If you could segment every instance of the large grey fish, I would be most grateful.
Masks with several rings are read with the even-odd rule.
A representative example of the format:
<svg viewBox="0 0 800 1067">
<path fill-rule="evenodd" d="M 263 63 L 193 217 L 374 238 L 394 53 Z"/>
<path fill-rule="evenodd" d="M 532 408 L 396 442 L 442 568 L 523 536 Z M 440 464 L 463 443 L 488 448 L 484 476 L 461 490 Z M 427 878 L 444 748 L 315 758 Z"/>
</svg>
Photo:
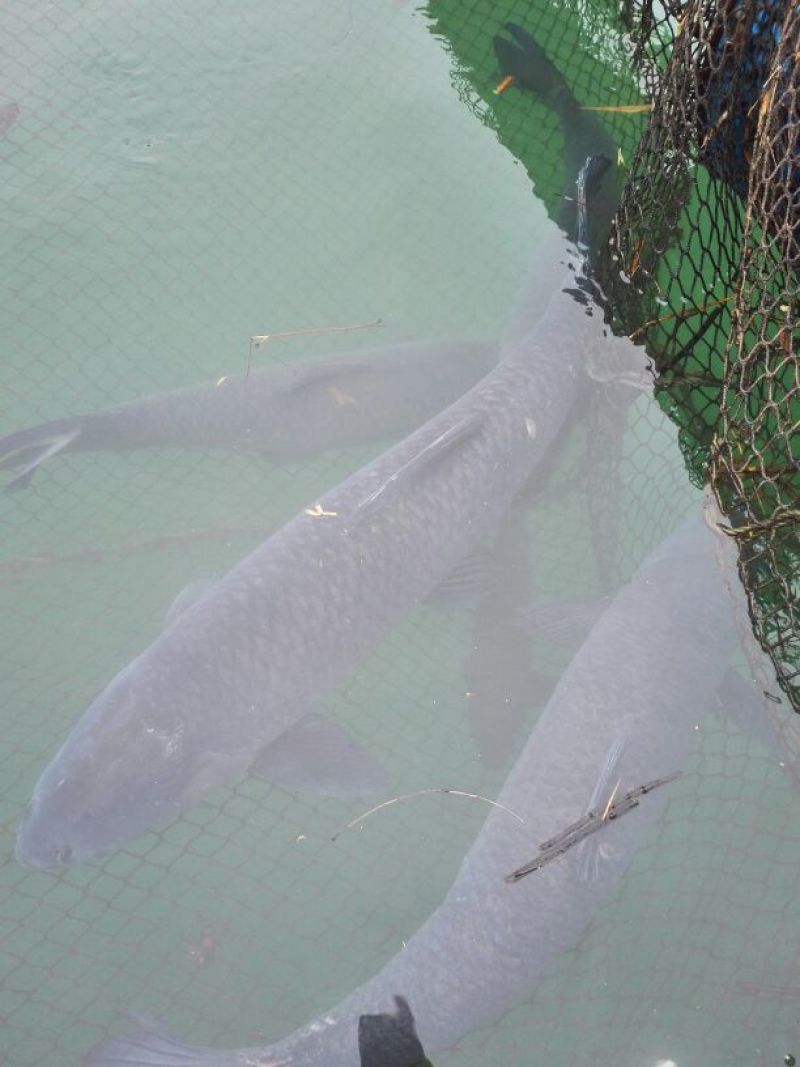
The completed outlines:
<svg viewBox="0 0 800 1067">
<path fill-rule="evenodd" d="M 559 286 L 538 326 L 504 351 L 497 367 L 452 405 L 298 515 L 191 604 L 95 699 L 39 780 L 17 838 L 16 857 L 31 866 L 49 867 L 98 855 L 172 819 L 214 785 L 229 782 L 252 770 L 286 781 L 312 750 L 318 767 L 329 744 L 330 729 L 308 718 L 318 701 L 371 651 L 389 629 L 434 590 L 491 532 L 556 435 L 575 401 L 581 354 L 601 326 Z M 344 746 L 347 778 L 355 763 Z"/>
<path fill-rule="evenodd" d="M 325 450 L 401 438 L 465 392 L 490 370 L 497 358 L 498 346 L 485 341 L 429 343 L 413 342 L 358 350 L 326 359 L 273 365 L 250 373 L 147 396 L 95 412 L 58 419 L 11 433 L 0 439 L 0 468 L 16 471 L 6 489 L 21 489 L 28 485 L 39 466 L 57 454 L 96 451 L 123 451 L 154 447 L 197 449 L 225 448 L 291 461 L 313 456 Z"/>
<path fill-rule="evenodd" d="M 339 1005 L 293 1035 L 269 1047 L 225 1051 L 185 1046 L 176 1040 L 143 1030 L 131 1038 L 104 1043 L 90 1058 L 91 1067 L 188 1067 L 192 1064 L 237 1067 L 256 1064 L 285 1067 L 358 1067 L 357 1022 L 363 1014 L 389 1011 L 399 996 L 413 1013 L 416 1032 L 428 1055 L 453 1045 L 462 1035 L 491 1021 L 528 996 L 581 936 L 594 914 L 612 892 L 665 806 L 671 785 L 642 797 L 637 809 L 604 826 L 595 836 L 513 885 L 504 879 L 534 855 L 540 843 L 558 834 L 589 810 L 598 780 L 617 780 L 625 791 L 680 770 L 696 738 L 695 725 L 723 680 L 733 639 L 730 604 L 714 555 L 714 534 L 697 515 L 654 553 L 604 612 L 563 675 L 497 799 L 525 821 L 521 824 L 503 810 L 494 810 L 466 856 L 443 903 L 385 967 Z M 580 853 L 593 846 L 593 865 Z M 397 1063 L 388 1047 L 387 1060 Z"/>
</svg>

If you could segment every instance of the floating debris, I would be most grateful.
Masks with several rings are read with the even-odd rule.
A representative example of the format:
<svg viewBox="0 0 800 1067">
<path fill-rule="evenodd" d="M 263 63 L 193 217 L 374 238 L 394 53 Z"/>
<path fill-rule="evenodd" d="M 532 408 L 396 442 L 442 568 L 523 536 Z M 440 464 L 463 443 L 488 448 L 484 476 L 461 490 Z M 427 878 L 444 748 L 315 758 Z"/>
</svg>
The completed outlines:
<svg viewBox="0 0 800 1067">
<path fill-rule="evenodd" d="M 351 829 L 379 811 L 390 806 L 426 795 L 441 794 L 463 797 L 483 802 L 503 811 L 521 823 L 526 822 L 522 817 L 511 809 L 498 802 L 479 794 L 472 793 L 456 789 L 444 788 L 427 788 L 392 798 L 377 805 L 351 820 L 340 830 L 333 835 L 330 840 L 334 841 L 346 830 Z"/>
<path fill-rule="evenodd" d="M 369 322 L 351 325 L 301 328 L 294 330 L 269 333 L 249 337 L 249 349 L 245 377 L 249 377 L 252 363 L 253 349 L 261 347 L 274 340 L 281 340 L 297 336 L 311 336 L 325 334 L 352 332 L 383 327 L 384 323 L 381 317 Z"/>
<path fill-rule="evenodd" d="M 320 503 L 316 503 L 313 507 L 304 509 L 304 513 L 313 517 L 336 517 L 339 512 L 325 510 Z"/>
<path fill-rule="evenodd" d="M 560 833 L 540 844 L 540 855 L 504 877 L 506 882 L 513 883 L 558 858 L 581 841 L 596 832 L 609 822 L 614 820 L 629 812 L 639 805 L 639 798 L 679 777 L 682 772 L 676 771 L 670 775 L 652 780 L 629 791 L 615 802 L 614 797 L 619 787 L 618 782 L 602 812 L 591 811 L 577 820 Z"/>
<path fill-rule="evenodd" d="M 591 106 L 581 106 L 582 111 L 628 114 L 635 114 L 648 113 L 653 110 L 653 103 L 645 103 L 643 104 L 609 105 Z"/>
<path fill-rule="evenodd" d="M 381 327 L 384 325 L 382 319 L 378 318 L 369 322 L 351 325 L 301 328 L 294 330 L 255 335 L 250 337 L 250 343 L 255 347 L 259 347 L 271 340 L 285 339 L 296 336 L 305 336 L 347 332 L 352 332 Z"/>
<path fill-rule="evenodd" d="M 514 84 L 514 77 L 511 75 L 506 75 L 501 81 L 494 90 L 495 95 L 502 95 L 510 86 Z"/>
<path fill-rule="evenodd" d="M 188 955 L 194 962 L 198 969 L 205 968 L 212 959 L 216 952 L 218 947 L 218 942 L 211 928 L 205 928 L 202 933 L 202 936 L 198 944 L 186 944 L 186 950 Z"/>
</svg>

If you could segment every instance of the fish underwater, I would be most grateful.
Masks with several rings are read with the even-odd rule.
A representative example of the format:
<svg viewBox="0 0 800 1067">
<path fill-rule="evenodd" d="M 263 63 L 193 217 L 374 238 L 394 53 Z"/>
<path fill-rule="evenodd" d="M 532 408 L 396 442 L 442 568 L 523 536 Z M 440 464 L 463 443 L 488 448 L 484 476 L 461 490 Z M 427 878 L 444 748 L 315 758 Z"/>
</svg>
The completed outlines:
<svg viewBox="0 0 800 1067">
<path fill-rule="evenodd" d="M 522 343 L 478 386 L 407 438 L 320 499 L 318 506 L 300 514 L 178 615 L 152 645 L 118 675 L 92 705 L 38 783 L 18 837 L 16 854 L 22 862 L 43 867 L 88 858 L 168 821 L 215 784 L 234 780 L 258 763 L 269 778 L 270 745 L 312 711 L 317 702 L 369 652 L 385 632 L 421 601 L 490 531 L 543 452 L 574 399 L 580 345 L 587 321 L 582 312 L 565 321 L 559 299 L 559 313 L 537 344 Z M 302 757 L 315 730 L 281 739 L 282 765 L 294 746 Z M 331 743 L 323 731 L 316 748 L 321 752 Z"/>
<path fill-rule="evenodd" d="M 115 677 L 84 714 L 37 783 L 17 835 L 16 856 L 24 864 L 48 869 L 97 856 L 170 821 L 214 786 L 229 783 L 250 772 L 291 787 L 351 793 L 379 791 L 385 780 L 377 763 L 338 727 L 314 715 L 318 702 L 374 648 L 386 632 L 461 567 L 470 568 L 469 556 L 491 533 L 560 430 L 577 396 L 581 355 L 603 327 L 559 286 L 537 327 L 507 346 L 496 368 L 456 402 L 307 508 L 177 614 L 156 640 Z M 607 161 L 588 160 L 579 180 L 590 185 Z"/>
<path fill-rule="evenodd" d="M 466 704 L 475 751 L 480 760 L 492 767 L 502 766 L 514 749 L 525 716 L 537 702 L 536 696 L 545 690 L 548 680 L 540 677 L 532 665 L 530 632 L 521 619 L 531 596 L 530 579 L 531 547 L 527 512 L 518 502 L 509 509 L 496 536 L 484 591 L 474 610 L 470 648 L 463 665 Z"/>
<path fill-rule="evenodd" d="M 567 182 L 561 204 L 555 209 L 554 218 L 567 233 L 575 233 L 577 206 L 571 184 L 574 175 L 578 173 L 588 155 L 592 154 L 615 158 L 618 151 L 605 127 L 592 113 L 582 109 L 568 82 L 533 36 L 524 27 L 508 21 L 504 28 L 509 37 L 498 34 L 492 39 L 499 72 L 510 79 L 517 89 L 534 93 L 559 119 L 564 137 L 563 154 Z M 617 192 L 612 183 L 607 183 L 599 192 L 592 214 L 592 221 L 600 233 L 611 218 L 616 207 Z M 599 244 L 599 235 L 595 234 L 589 244 L 595 249 Z"/>
<path fill-rule="evenodd" d="M 58 454 L 107 451 L 119 452 L 147 448 L 226 449 L 288 461 L 302 460 L 330 449 L 396 439 L 409 433 L 475 384 L 496 363 L 498 346 L 491 342 L 468 341 L 460 342 L 411 342 L 356 350 L 325 359 L 274 365 L 241 375 L 151 395 L 91 413 L 57 419 L 0 437 L 0 469 L 12 470 L 14 477 L 4 486 L 8 492 L 27 488 L 39 467 Z"/>
<path fill-rule="evenodd" d="M 4 489 L 11 492 L 27 488 L 40 467 L 57 455 L 100 451 L 120 452 L 146 448 L 227 449 L 290 462 L 312 457 L 328 449 L 400 439 L 464 393 L 496 364 L 499 343 L 487 341 L 439 342 L 412 342 L 352 351 L 331 358 L 285 364 L 139 398 L 97 411 L 49 421 L 0 436 L 0 469 L 13 472 Z M 518 87 L 537 92 L 555 111 L 563 126 L 566 187 L 557 222 L 570 237 L 575 234 L 579 213 L 573 183 L 588 156 L 613 158 L 617 151 L 601 122 L 581 109 L 563 76 L 524 28 L 508 23 L 513 42 L 497 37 L 493 45 L 502 71 L 513 70 Z M 538 265 L 528 277 L 525 323 L 531 322 L 547 308 L 540 294 L 552 291 L 552 262 L 546 257 L 536 257 Z M 616 200 L 615 182 L 594 182 L 591 224 L 600 231 L 611 216 Z M 511 323 L 508 336 L 521 337 L 520 323 Z"/>
<path fill-rule="evenodd" d="M 445 900 L 380 972 L 311 1024 L 269 1047 L 225 1051 L 191 1047 L 144 1027 L 131 1037 L 104 1042 L 88 1057 L 88 1067 L 161 1067 L 275 1065 L 282 1067 L 358 1067 L 357 1023 L 366 1014 L 387 1013 L 400 997 L 413 1014 L 417 1037 L 428 1055 L 450 1047 L 467 1033 L 494 1020 L 534 992 L 537 983 L 557 966 L 564 953 L 578 942 L 596 912 L 610 896 L 668 802 L 671 784 L 642 796 L 635 810 L 604 824 L 594 837 L 515 883 L 506 879 L 535 852 L 539 842 L 558 834 L 589 810 L 599 781 L 619 781 L 625 791 L 680 771 L 696 740 L 696 725 L 724 680 L 734 642 L 730 594 L 716 557 L 721 536 L 696 514 L 652 554 L 602 614 L 562 677 L 496 800 L 507 810 L 493 810 L 463 861 Z M 387 1045 L 386 1061 L 402 1066 Z"/>
</svg>

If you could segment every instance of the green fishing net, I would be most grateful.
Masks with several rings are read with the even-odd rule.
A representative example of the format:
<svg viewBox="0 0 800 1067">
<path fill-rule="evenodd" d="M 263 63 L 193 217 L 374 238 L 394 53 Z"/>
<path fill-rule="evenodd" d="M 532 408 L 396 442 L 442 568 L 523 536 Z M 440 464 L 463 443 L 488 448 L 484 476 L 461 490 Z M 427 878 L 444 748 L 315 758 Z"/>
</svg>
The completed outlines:
<svg viewBox="0 0 800 1067">
<path fill-rule="evenodd" d="M 797 242 L 800 196 L 797 148 L 800 14 L 796 5 L 765 0 L 717 4 L 693 1 L 667 12 L 648 3 L 628 5 L 622 13 L 644 81 L 652 92 L 650 121 L 633 157 L 611 241 L 599 273 L 617 328 L 644 344 L 658 371 L 657 391 L 663 406 L 678 423 L 688 468 L 698 484 L 709 480 L 739 549 L 739 567 L 756 633 L 796 711 L 800 709 L 800 596 L 798 531 L 800 380 L 796 350 L 800 280 Z"/>
<path fill-rule="evenodd" d="M 513 86 L 503 94 L 493 41 L 510 21 L 536 36 L 581 106 L 590 107 L 627 185 L 608 257 L 596 266 L 615 329 L 642 342 L 658 367 L 658 402 L 677 424 L 697 483 L 711 472 L 741 549 L 743 573 L 763 640 L 787 666 L 792 654 L 791 481 L 775 474 L 790 463 L 791 384 L 784 354 L 788 325 L 777 237 L 721 164 L 698 166 L 698 114 L 677 67 L 703 51 L 688 15 L 578 0 L 412 4 L 390 0 L 229 5 L 203 2 L 34 0 L 4 14 L 8 53 L 0 89 L 0 132 L 3 322 L 2 432 L 244 369 L 251 335 L 383 318 L 389 326 L 368 344 L 410 337 L 499 336 L 547 213 L 560 221 L 568 185 L 563 126 L 549 102 Z M 4 498 L 0 594 L 4 658 L 0 752 L 0 1063 L 23 1067 L 75 1064 L 133 1008 L 149 1013 L 187 1040 L 225 1046 L 273 1041 L 328 1008 L 383 965 L 441 901 L 485 816 L 485 806 L 434 796 L 389 808 L 356 832 L 340 832 L 369 802 L 294 795 L 252 778 L 216 792 L 178 821 L 99 861 L 53 875 L 24 869 L 13 859 L 14 830 L 42 770 L 97 692 L 159 632 L 168 603 L 187 582 L 224 572 L 275 528 L 383 447 L 376 443 L 292 465 L 230 454 L 160 453 L 53 458 L 24 493 Z M 785 931 L 795 919 L 800 840 L 791 786 L 764 748 L 722 717 L 704 731 L 664 821 L 611 904 L 534 1000 L 432 1061 L 439 1067 L 531 1062 L 610 1063 L 647 1067 L 668 1054 L 680 1064 L 774 1065 L 791 1045 L 798 992 L 796 951 Z M 562 445 L 523 530 L 530 558 L 521 597 L 613 590 L 697 502 L 672 454 L 671 426 L 646 396 L 598 369 L 585 418 Z M 451 784 L 494 797 L 569 653 L 523 634 L 525 662 L 546 676 L 538 689 L 524 678 L 520 727 L 500 767 L 475 761 L 465 694 L 472 622 L 463 614 L 421 607 L 326 704 L 386 765 L 399 792 Z M 290 360 L 353 348 L 350 336 L 260 349 L 257 361 Z M 783 74 L 774 81 L 776 123 L 788 107 Z M 732 294 L 743 293 L 742 338 L 736 346 Z M 755 133 L 752 176 L 770 170 Z M 701 119 L 707 133 L 721 123 L 718 111 Z"/>
</svg>

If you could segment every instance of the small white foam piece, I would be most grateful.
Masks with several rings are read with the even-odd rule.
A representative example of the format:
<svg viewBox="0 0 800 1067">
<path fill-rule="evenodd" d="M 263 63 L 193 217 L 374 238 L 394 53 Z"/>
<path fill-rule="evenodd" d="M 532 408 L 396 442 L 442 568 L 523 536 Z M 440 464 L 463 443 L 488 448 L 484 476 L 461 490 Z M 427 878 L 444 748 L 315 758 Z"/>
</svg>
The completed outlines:
<svg viewBox="0 0 800 1067">
<path fill-rule="evenodd" d="M 660 1059 L 655 1063 L 654 1067 L 678 1067 L 674 1060 L 670 1059 Z"/>
</svg>

